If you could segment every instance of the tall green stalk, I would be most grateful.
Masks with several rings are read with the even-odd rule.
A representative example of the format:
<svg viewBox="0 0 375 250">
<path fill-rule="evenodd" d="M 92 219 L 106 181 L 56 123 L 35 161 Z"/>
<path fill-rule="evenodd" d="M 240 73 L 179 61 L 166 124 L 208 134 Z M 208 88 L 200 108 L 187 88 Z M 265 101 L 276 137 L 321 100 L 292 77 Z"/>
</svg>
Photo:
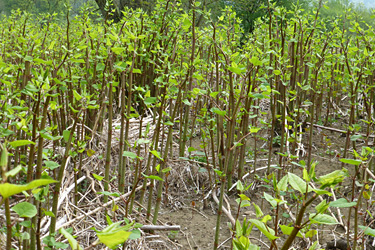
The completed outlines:
<svg viewBox="0 0 375 250">
<path fill-rule="evenodd" d="M 112 87 L 113 89 L 113 84 L 111 80 L 110 80 L 108 84 L 108 96 L 109 100 L 108 105 L 108 127 L 107 138 L 106 155 L 105 166 L 104 187 L 104 191 L 108 191 L 109 190 L 109 186 L 110 176 L 109 176 L 111 165 L 110 166 L 111 155 L 112 135 L 112 129 L 113 109 L 113 92 Z M 103 201 L 104 203 L 108 202 L 108 196 L 104 194 Z"/>
<path fill-rule="evenodd" d="M 68 162 L 70 149 L 72 148 L 72 143 L 74 135 L 74 133 L 79 117 L 80 113 L 79 111 L 74 118 L 74 122 L 72 128 L 71 127 L 69 138 L 66 144 L 65 150 L 61 165 L 60 166 L 57 178 L 57 182 L 53 192 L 52 211 L 52 213 L 56 216 L 52 216 L 51 219 L 50 230 L 50 234 L 54 234 L 56 225 L 57 213 L 59 196 L 65 170 Z"/>
</svg>

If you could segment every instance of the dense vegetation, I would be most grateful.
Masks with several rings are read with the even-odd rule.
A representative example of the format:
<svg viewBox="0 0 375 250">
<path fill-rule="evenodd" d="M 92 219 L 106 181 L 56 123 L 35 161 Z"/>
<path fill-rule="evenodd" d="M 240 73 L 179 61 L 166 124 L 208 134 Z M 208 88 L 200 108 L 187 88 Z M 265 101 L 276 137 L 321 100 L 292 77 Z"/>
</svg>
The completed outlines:
<svg viewBox="0 0 375 250">
<path fill-rule="evenodd" d="M 303 12 L 298 6 L 290 10 L 271 4 L 264 6 L 265 20 L 257 19 L 254 31 L 239 43 L 244 34 L 235 12 L 227 6 L 215 22 L 198 1 L 192 1 L 187 12 L 178 1 L 157 1 L 153 11 L 125 9 L 120 22 L 97 22 L 89 6 L 73 18 L 67 11 L 64 22 L 58 22 L 55 15 L 36 16 L 18 11 L 3 19 L 0 25 L 0 105 L 1 175 L 0 194 L 5 223 L 6 249 L 16 246 L 26 249 L 63 248 L 68 246 L 57 241 L 61 232 L 75 250 L 85 243 L 82 238 L 74 239 L 75 230 L 65 228 L 96 212 L 109 224 L 96 230 L 97 239 L 91 241 L 85 247 L 93 247 L 101 243 L 113 248 L 129 239 L 140 238 L 139 224 L 129 220 L 138 211 L 144 212 L 147 220 L 157 225 L 160 207 L 165 204 L 171 176 L 177 171 L 176 163 L 199 162 L 199 173 L 207 175 L 205 186 L 193 191 L 204 196 L 210 193 L 217 201 L 217 222 L 214 249 L 219 246 L 220 224 L 224 211 L 224 196 L 235 186 L 239 193 L 238 210 L 255 209 L 257 218 L 244 221 L 231 217 L 234 249 L 258 249 L 258 242 L 249 240 L 254 225 L 269 240 L 269 249 L 290 249 L 299 236 L 312 249 L 319 249 L 320 225 L 341 225 L 345 230 L 345 243 L 361 250 L 367 243 L 367 236 L 374 236 L 372 191 L 374 180 L 373 142 L 375 97 L 374 82 L 374 28 L 367 23 L 362 23 L 358 13 L 346 11 L 341 18 L 327 20 L 319 14 L 323 10 L 321 1 L 313 12 Z M 341 159 L 341 168 L 322 176 L 316 176 L 317 163 L 312 154 L 316 125 L 328 126 L 344 116 L 348 122 L 339 130 L 345 137 L 345 143 L 336 155 Z M 269 190 L 263 194 L 270 212 L 264 215 L 258 203 L 250 207 L 245 181 L 249 179 L 261 181 Z M 71 205 L 70 209 L 75 218 L 66 218 L 62 204 L 66 199 Z M 267 168 L 259 172 L 259 156 L 267 158 Z M 85 191 L 95 203 L 96 209 L 85 205 Z M 350 184 L 349 196 L 342 195 L 342 183 Z M 191 140 L 198 136 L 201 144 L 193 148 Z M 126 205 L 120 209 L 119 202 Z"/>
<path fill-rule="evenodd" d="M 103 0 L 12 0 L 10 1 L 0 0 L 0 14 L 10 15 L 12 11 L 19 10 L 35 14 L 40 14 L 55 13 L 64 16 L 68 8 L 70 8 L 70 15 L 73 17 L 78 14 L 83 6 L 88 7 L 92 7 L 95 14 L 101 14 L 103 18 L 112 19 L 116 22 L 120 21 L 122 17 L 122 11 L 124 7 L 136 9 L 139 8 L 150 14 L 156 5 L 157 1 L 149 0 L 117 0 L 113 1 Z M 255 28 L 254 24 L 257 19 L 267 17 L 267 8 L 261 7 L 269 5 L 267 0 L 233 0 L 229 1 L 223 0 L 203 0 L 197 8 L 197 17 L 196 26 L 204 25 L 202 12 L 209 11 L 212 20 L 216 22 L 222 11 L 225 7 L 230 7 L 236 12 L 236 16 L 241 19 L 241 27 L 245 33 L 251 33 Z M 341 0 L 327 0 L 323 3 L 330 8 L 325 8 L 320 11 L 320 16 L 324 18 L 335 18 L 343 14 L 346 10 L 350 9 L 356 12 L 356 16 L 360 16 L 368 25 L 374 25 L 371 15 L 371 9 L 375 6 L 365 0 L 365 5 L 359 1 Z M 303 11 L 308 13 L 317 8 L 318 0 L 311 1 L 307 0 L 277 0 L 272 2 L 277 6 L 286 8 L 287 11 L 294 11 L 297 4 Z M 181 0 L 183 10 L 189 12 L 191 4 L 191 0 Z M 63 18 L 57 21 L 62 22 Z M 291 15 L 287 15 L 288 20 Z M 114 5 L 110 6 L 111 1 Z"/>
</svg>

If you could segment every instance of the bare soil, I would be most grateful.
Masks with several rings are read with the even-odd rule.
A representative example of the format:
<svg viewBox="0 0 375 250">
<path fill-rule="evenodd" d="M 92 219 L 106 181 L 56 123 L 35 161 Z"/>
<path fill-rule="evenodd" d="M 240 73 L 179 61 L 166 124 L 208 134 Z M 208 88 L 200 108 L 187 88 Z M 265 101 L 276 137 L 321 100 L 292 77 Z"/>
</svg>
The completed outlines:
<svg viewBox="0 0 375 250">
<path fill-rule="evenodd" d="M 179 249 L 212 249 L 214 238 L 217 216 L 217 205 L 212 199 L 211 194 L 206 193 L 193 187 L 189 193 L 185 193 L 170 191 L 170 203 L 164 206 L 159 219 L 168 223 L 181 226 L 181 232 L 169 232 L 166 236 L 175 243 Z M 324 175 L 336 170 L 341 169 L 342 163 L 339 161 L 342 156 L 345 143 L 345 135 L 337 132 L 318 128 L 314 128 L 312 158 L 318 162 L 316 169 L 316 176 Z M 297 239 L 295 243 L 295 249 L 308 249 L 314 241 L 318 240 L 322 248 L 331 249 L 340 249 L 340 245 L 334 242 L 346 242 L 346 238 L 345 229 L 339 225 L 337 226 L 313 226 L 313 229 L 318 229 L 318 235 L 311 241 Z M 273 214 L 271 207 L 263 197 L 263 192 L 272 193 L 254 174 L 250 174 L 245 180 L 247 184 L 252 183 L 254 184 L 246 194 L 251 200 L 254 203 L 261 207 L 264 214 Z M 221 245 L 220 249 L 230 249 L 231 245 L 232 233 L 229 228 L 230 224 L 228 219 L 223 213 L 221 222 L 220 241 Z M 251 240 L 253 244 L 257 244 L 263 249 L 268 249 L 269 242 L 266 237 L 255 228 L 251 235 Z M 351 182 L 348 178 L 335 193 L 337 199 L 342 197 L 351 195 Z M 253 206 L 241 208 L 238 218 L 241 222 L 244 218 L 255 218 L 255 211 Z M 232 192 L 228 198 L 232 215 L 236 218 L 238 206 L 235 200 L 239 197 L 236 192 Z M 348 212 L 348 208 L 342 208 L 340 211 L 344 223 L 347 223 Z M 302 176 L 302 171 L 293 165 L 289 164 L 288 171 L 292 171 L 298 175 Z M 191 145 L 199 149 L 200 140 L 198 136 L 192 140 Z M 259 168 L 267 165 L 267 161 L 258 161 L 258 165 L 255 168 Z M 366 249 L 375 249 L 371 247 L 373 239 L 368 239 Z M 345 124 L 336 123 L 331 125 L 337 128 L 343 129 Z M 261 170 L 255 174 L 261 178 L 265 175 L 265 171 Z M 273 162 L 276 162 L 278 147 L 274 147 L 274 157 Z M 364 145 L 364 141 L 358 141 L 355 147 L 360 148 Z M 350 173 L 354 174 L 354 166 L 346 166 Z M 282 218 L 282 223 L 287 224 L 292 222 L 290 219 Z M 280 246 L 285 239 L 285 236 L 280 238 L 277 242 Z M 331 209 L 332 213 L 339 217 L 337 209 Z M 252 138 L 248 144 L 250 150 L 254 143 Z M 247 171 L 254 168 L 251 164 L 247 164 Z M 319 199 L 310 210 L 311 212 L 320 201 Z M 295 212 L 295 205 L 291 204 L 292 212 Z M 305 145 L 307 147 L 308 138 L 305 136 Z M 300 160 L 307 160 L 307 157 L 301 157 Z M 354 222 L 352 213 L 351 224 Z"/>
</svg>

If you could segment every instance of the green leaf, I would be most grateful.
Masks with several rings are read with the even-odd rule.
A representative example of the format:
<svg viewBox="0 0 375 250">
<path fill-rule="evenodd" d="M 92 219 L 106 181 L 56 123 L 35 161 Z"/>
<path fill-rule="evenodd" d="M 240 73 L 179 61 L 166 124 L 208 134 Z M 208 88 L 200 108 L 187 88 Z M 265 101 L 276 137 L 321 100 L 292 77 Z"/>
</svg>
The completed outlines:
<svg viewBox="0 0 375 250">
<path fill-rule="evenodd" d="M 241 224 L 239 220 L 237 219 L 235 223 L 236 231 L 236 235 L 238 236 L 243 235 L 242 231 L 243 232 Z"/>
<path fill-rule="evenodd" d="M 19 165 L 17 167 L 5 173 L 5 176 L 8 177 L 13 177 L 19 173 L 22 169 L 22 167 L 23 166 Z"/>
<path fill-rule="evenodd" d="M 306 192 L 306 188 L 307 184 L 306 183 L 303 179 L 292 173 L 288 173 L 288 177 L 289 183 L 294 189 L 299 191 L 301 194 L 305 194 Z M 312 191 L 312 189 L 309 185 L 308 192 Z"/>
<path fill-rule="evenodd" d="M 135 153 L 127 151 L 124 151 L 123 154 L 123 156 L 128 157 L 132 159 L 135 159 L 137 156 Z"/>
<path fill-rule="evenodd" d="M 249 219 L 249 221 L 255 225 L 270 241 L 274 240 L 279 238 L 280 237 L 276 237 L 275 234 L 274 230 L 265 225 L 264 223 L 256 219 Z"/>
<path fill-rule="evenodd" d="M 164 181 L 161 177 L 153 175 L 148 176 L 142 173 L 143 176 L 148 179 L 152 179 L 162 181 Z"/>
<path fill-rule="evenodd" d="M 305 237 L 311 238 L 317 234 L 317 230 L 309 230 L 309 231 L 305 233 Z"/>
<path fill-rule="evenodd" d="M 8 152 L 6 148 L 5 149 L 4 145 L 0 144 L 1 155 L 0 156 L 0 167 L 4 167 L 7 166 L 8 162 Z"/>
<path fill-rule="evenodd" d="M 16 212 L 20 217 L 25 217 L 29 218 L 33 217 L 37 214 L 37 210 L 35 206 L 32 204 L 28 202 L 21 202 L 12 207 L 12 210 Z"/>
<path fill-rule="evenodd" d="M 367 49 L 365 48 L 363 53 L 364 53 L 365 56 L 368 56 L 369 55 Z"/>
<path fill-rule="evenodd" d="M 256 217 L 258 217 L 258 218 L 264 215 L 262 211 L 258 205 L 256 205 L 253 201 L 253 205 L 256 213 Z"/>
<path fill-rule="evenodd" d="M 173 169 L 170 167 L 166 168 L 165 167 L 162 171 L 162 173 L 167 173 L 171 171 Z"/>
<path fill-rule="evenodd" d="M 164 161 L 161 157 L 159 153 L 155 150 L 150 151 L 152 154 L 162 161 Z"/>
<path fill-rule="evenodd" d="M 310 182 L 310 178 L 308 173 L 305 167 L 303 170 L 303 179 L 308 182 Z"/>
<path fill-rule="evenodd" d="M 185 105 L 191 106 L 192 105 L 190 101 L 189 103 L 189 100 L 185 99 L 182 101 Z"/>
<path fill-rule="evenodd" d="M 216 96 L 220 93 L 218 92 L 211 92 L 210 95 L 211 97 L 216 98 Z"/>
<path fill-rule="evenodd" d="M 141 138 L 137 140 L 137 144 L 146 144 L 150 143 L 150 140 L 142 138 Z"/>
<path fill-rule="evenodd" d="M 31 221 L 29 220 L 25 221 L 23 221 L 18 224 L 22 226 L 23 226 L 27 228 L 30 228 L 31 226 Z"/>
<path fill-rule="evenodd" d="M 348 175 L 346 168 L 341 170 L 339 170 L 333 171 L 333 172 L 323 176 L 319 177 L 318 179 L 321 185 L 320 189 L 323 189 L 327 187 L 332 187 L 343 181 Z"/>
<path fill-rule="evenodd" d="M 211 112 L 213 112 L 221 116 L 225 116 L 226 115 L 226 111 L 223 111 L 215 107 L 213 107 L 212 109 L 211 107 Z"/>
<path fill-rule="evenodd" d="M 371 192 L 365 191 L 363 192 L 363 196 L 366 200 L 370 200 L 371 198 L 371 194 L 372 196 Z"/>
<path fill-rule="evenodd" d="M 64 130 L 63 133 L 63 137 L 65 142 L 68 142 L 69 141 L 70 133 L 72 133 L 68 130 Z"/>
<path fill-rule="evenodd" d="M 87 152 L 87 156 L 90 157 L 96 153 L 94 150 L 90 149 L 88 149 Z"/>
<path fill-rule="evenodd" d="M 263 64 L 262 61 L 260 61 L 258 57 L 252 57 L 250 60 L 251 63 L 255 66 L 261 66 Z"/>
<path fill-rule="evenodd" d="M 255 127 L 251 127 L 249 132 L 252 133 L 257 133 L 260 129 L 261 131 L 261 128 Z"/>
<path fill-rule="evenodd" d="M 340 159 L 341 162 L 352 165 L 356 165 L 357 166 L 361 164 L 362 162 L 361 160 L 349 159 L 343 158 L 345 159 Z"/>
<path fill-rule="evenodd" d="M 51 211 L 44 211 L 44 214 L 47 216 L 55 218 L 55 216 L 53 212 Z"/>
<path fill-rule="evenodd" d="M 284 175 L 277 185 L 278 190 L 281 191 L 286 191 L 287 189 L 288 180 L 288 176 L 286 175 Z"/>
<path fill-rule="evenodd" d="M 240 68 L 236 67 L 228 67 L 229 71 L 230 71 L 236 74 L 240 75 L 242 72 L 242 70 Z"/>
<path fill-rule="evenodd" d="M 31 144 L 34 145 L 37 143 L 27 140 L 16 140 L 18 141 L 9 142 L 10 145 L 14 148 L 16 148 L 22 146 Z"/>
<path fill-rule="evenodd" d="M 140 69 L 133 69 L 133 73 L 143 74 L 142 73 Z"/>
<path fill-rule="evenodd" d="M 105 68 L 105 64 L 101 63 L 98 63 L 96 67 L 96 70 L 99 71 L 103 71 Z"/>
<path fill-rule="evenodd" d="M 110 49 L 115 53 L 115 54 L 120 55 L 125 49 L 126 48 L 118 47 L 114 47 Z"/>
<path fill-rule="evenodd" d="M 53 161 L 44 161 L 45 164 L 47 169 L 52 170 L 57 168 L 61 165 Z"/>
<path fill-rule="evenodd" d="M 175 125 L 170 121 L 166 121 L 168 122 L 163 122 L 163 124 L 170 126 L 171 126 Z"/>
<path fill-rule="evenodd" d="M 119 223 L 113 223 L 101 232 L 97 232 L 97 235 L 101 243 L 105 244 L 105 245 L 111 249 L 115 249 L 117 245 L 124 243 L 129 237 L 132 233 L 133 232 L 128 232 L 124 229 L 128 228 L 126 226 L 122 227 L 119 227 Z"/>
<path fill-rule="evenodd" d="M 148 105 L 146 106 L 156 103 L 157 98 L 155 97 L 147 97 L 144 101 L 145 105 Z"/>
<path fill-rule="evenodd" d="M 185 31 L 189 31 L 188 30 L 192 24 L 188 18 L 184 18 L 182 27 L 183 27 Z"/>
<path fill-rule="evenodd" d="M 31 94 L 27 92 L 37 93 L 39 90 L 36 86 L 29 82 L 26 86 L 24 90 L 25 90 L 26 93 L 30 95 Z"/>
<path fill-rule="evenodd" d="M 128 239 L 132 240 L 137 239 L 141 237 L 141 233 L 140 231 L 136 229 L 137 230 L 133 230 L 132 229 L 131 234 Z"/>
<path fill-rule="evenodd" d="M 76 59 L 72 58 L 71 60 L 70 58 L 71 62 L 78 63 L 84 63 L 86 62 L 82 59 Z"/>
<path fill-rule="evenodd" d="M 277 201 L 270 195 L 264 192 L 264 196 L 267 201 L 273 206 L 271 207 L 276 207 L 277 205 Z"/>
<path fill-rule="evenodd" d="M 290 235 L 294 228 L 295 227 L 291 227 L 284 225 L 280 225 L 280 228 L 283 233 L 283 234 L 288 235 Z M 303 236 L 299 230 L 297 234 L 298 237 L 303 238 Z"/>
<path fill-rule="evenodd" d="M 319 213 L 323 213 L 327 210 L 329 206 L 326 201 L 327 200 L 322 200 L 315 208 L 318 214 Z"/>
<path fill-rule="evenodd" d="M 72 235 L 63 228 L 61 228 L 60 231 L 61 234 L 64 235 L 65 238 L 68 239 L 70 245 L 72 249 L 73 250 L 83 250 L 83 249 L 78 243 Z"/>
<path fill-rule="evenodd" d="M 322 189 L 313 189 L 314 192 L 319 195 L 324 195 L 325 194 L 329 196 L 332 196 L 332 193 L 326 190 Z"/>
<path fill-rule="evenodd" d="M 38 179 L 40 180 L 35 180 L 25 185 L 20 185 L 12 184 L 8 183 L 0 184 L 0 194 L 4 197 L 2 198 L 7 198 L 15 194 L 20 193 L 23 191 L 24 191 L 35 188 L 40 186 L 45 185 L 52 183 L 56 183 L 57 181 L 49 179 Z"/>
<path fill-rule="evenodd" d="M 337 200 L 329 203 L 329 206 L 332 207 L 352 207 L 356 205 L 358 203 L 354 202 L 348 202 L 345 198 L 341 198 Z"/>
<path fill-rule="evenodd" d="M 334 225 L 339 223 L 331 216 L 326 214 L 317 214 L 315 217 L 315 213 L 311 213 L 313 214 L 310 214 L 309 218 L 312 224 L 313 223 L 329 225 Z"/>
<path fill-rule="evenodd" d="M 239 180 L 237 183 L 237 190 L 241 191 L 242 193 L 244 190 L 244 188 L 242 182 Z"/>
<path fill-rule="evenodd" d="M 224 174 L 223 173 L 223 172 L 217 169 L 213 169 L 216 174 L 221 177 L 224 176 L 226 175 Z"/>
<path fill-rule="evenodd" d="M 99 181 L 102 181 L 104 178 L 105 177 L 97 175 L 93 173 L 92 172 L 93 177 Z"/>
<path fill-rule="evenodd" d="M 29 61 L 29 62 L 33 61 L 33 57 L 28 55 L 27 55 L 24 57 L 25 61 Z"/>
<path fill-rule="evenodd" d="M 350 138 L 351 141 L 355 141 L 363 138 L 362 137 L 361 135 L 352 135 Z"/>
<path fill-rule="evenodd" d="M 251 199 L 242 201 L 240 206 L 241 208 L 245 207 L 249 207 L 250 206 L 250 202 L 248 201 Z M 240 201 L 237 199 L 236 201 L 239 203 Z"/>
<path fill-rule="evenodd" d="M 243 194 L 239 194 L 241 201 L 246 201 L 244 200 L 250 201 L 250 198 Z"/>
<path fill-rule="evenodd" d="M 189 153 L 195 151 L 197 151 L 197 149 L 193 147 L 189 147 L 188 150 Z"/>
<path fill-rule="evenodd" d="M 82 97 L 76 90 L 73 90 L 73 92 L 74 98 L 78 101 L 79 101 L 83 98 Z"/>
<path fill-rule="evenodd" d="M 262 222 L 266 224 L 268 221 L 272 220 L 272 219 L 271 215 L 268 214 L 264 216 L 261 221 Z"/>
<path fill-rule="evenodd" d="M 375 237 L 375 229 L 370 228 L 365 226 L 359 225 L 359 228 L 363 230 L 364 230 L 364 234 L 367 235 L 374 237 Z"/>
<path fill-rule="evenodd" d="M 51 140 L 53 141 L 58 140 L 64 137 L 60 136 L 55 136 L 55 137 L 51 135 L 47 132 L 40 132 L 41 137 L 45 138 L 43 139 Z"/>
<path fill-rule="evenodd" d="M 109 196 L 120 197 L 120 194 L 116 192 L 100 191 L 102 192 L 97 192 L 97 194 L 101 194 Z"/>
</svg>

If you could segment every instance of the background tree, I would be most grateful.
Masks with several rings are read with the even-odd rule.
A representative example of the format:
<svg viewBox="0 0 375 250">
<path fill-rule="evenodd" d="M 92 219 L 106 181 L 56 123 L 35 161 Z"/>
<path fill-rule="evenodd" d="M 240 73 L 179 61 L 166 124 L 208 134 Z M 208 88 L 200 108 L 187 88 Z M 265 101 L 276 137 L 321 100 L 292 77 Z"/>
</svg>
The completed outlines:
<svg viewBox="0 0 375 250">
<path fill-rule="evenodd" d="M 22 11 L 26 11 L 30 13 L 58 13 L 65 10 L 65 5 L 69 3 L 69 0 L 14 0 L 8 1 L 4 0 L 0 0 L 0 4 L 1 12 L 8 15 L 10 14 L 12 10 L 19 9 Z"/>
<path fill-rule="evenodd" d="M 325 6 L 321 10 L 319 14 L 321 18 L 334 20 L 341 16 L 344 17 L 346 12 L 352 12 L 356 18 L 356 20 L 363 29 L 366 25 L 370 25 L 374 27 L 375 23 L 372 12 L 375 10 L 367 3 L 354 1 L 344 0 L 329 0 L 325 2 Z M 347 25 L 350 25 L 350 20 L 347 20 Z M 327 23 L 327 26 L 330 27 L 330 23 Z M 316 3 L 315 1 L 312 5 L 313 7 Z"/>
<path fill-rule="evenodd" d="M 148 12 L 154 8 L 157 1 L 147 0 L 9 0 L 0 0 L 0 13 L 9 15 L 11 10 L 18 9 L 32 13 L 60 13 L 66 11 L 65 4 L 69 4 L 72 8 L 71 15 L 76 15 L 83 5 L 93 6 L 98 9 L 103 18 L 117 22 L 121 20 L 122 16 L 122 10 L 126 7 L 135 9 L 140 8 Z M 245 33 L 251 33 L 254 29 L 255 20 L 259 18 L 264 18 L 267 13 L 268 0 L 202 0 L 198 10 L 195 24 L 198 26 L 205 25 L 202 22 L 202 15 L 203 11 L 210 11 L 211 18 L 215 23 L 223 8 L 231 6 L 238 16 L 242 21 L 241 25 Z M 322 8 L 320 15 L 323 18 L 329 18 L 333 19 L 344 14 L 345 11 L 349 9 L 356 12 L 358 17 L 358 21 L 362 21 L 363 27 L 367 24 L 374 25 L 374 21 L 371 10 L 375 7 L 375 3 L 371 0 L 360 1 L 358 0 L 327 0 L 325 3 L 326 8 Z M 307 11 L 311 11 L 315 8 L 318 1 L 300 0 L 278 0 L 270 2 L 277 4 L 275 6 L 282 6 L 289 10 L 293 10 L 297 4 Z M 181 0 L 182 8 L 188 11 L 191 7 L 191 0 Z"/>
<path fill-rule="evenodd" d="M 112 20 L 115 22 L 119 22 L 123 16 L 122 9 L 123 11 L 125 7 L 127 7 L 135 9 L 140 8 L 144 10 L 150 10 L 152 7 L 155 1 L 145 0 L 95 0 L 100 10 L 103 17 L 107 19 Z"/>
<path fill-rule="evenodd" d="M 246 33 L 250 33 L 254 30 L 254 26 L 255 20 L 266 15 L 267 11 L 267 8 L 262 8 L 262 6 L 267 7 L 269 0 L 238 0 L 226 1 L 222 0 L 222 5 L 231 5 L 234 9 L 237 15 L 242 21 L 242 27 Z M 276 3 L 276 6 L 282 6 L 289 10 L 294 9 L 297 4 L 303 8 L 309 8 L 310 1 L 306 0 L 277 0 L 275 1 L 269 1 L 272 3 Z"/>
</svg>

